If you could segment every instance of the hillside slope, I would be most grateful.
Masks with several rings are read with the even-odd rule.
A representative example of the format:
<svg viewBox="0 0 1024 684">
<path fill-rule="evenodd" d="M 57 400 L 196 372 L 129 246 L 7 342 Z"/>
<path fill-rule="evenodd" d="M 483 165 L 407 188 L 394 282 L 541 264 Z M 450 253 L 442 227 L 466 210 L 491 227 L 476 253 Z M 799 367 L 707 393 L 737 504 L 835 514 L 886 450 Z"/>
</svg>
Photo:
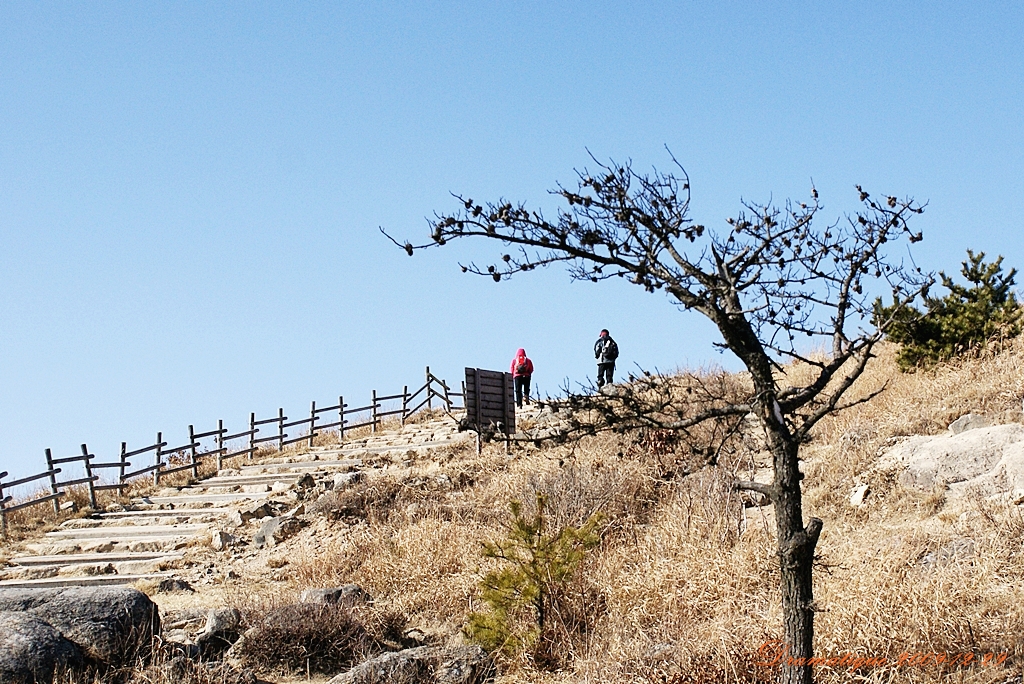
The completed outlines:
<svg viewBox="0 0 1024 684">
<path fill-rule="evenodd" d="M 499 657 L 501 682 L 770 682 L 774 670 L 758 664 L 770 658 L 781 624 L 771 509 L 753 506 L 729 487 L 730 473 L 714 468 L 679 477 L 680 448 L 662 434 L 603 434 L 565 445 L 517 446 L 509 456 L 500 444 L 489 444 L 478 456 L 471 441 L 453 442 L 413 454 L 370 459 L 363 478 L 338 478 L 337 485 L 303 502 L 303 526 L 273 548 L 255 549 L 251 542 L 259 521 L 224 529 L 232 537 L 215 550 L 204 541 L 186 546 L 174 568 L 198 593 L 159 593 L 145 584 L 170 619 L 199 615 L 199 607 L 238 606 L 250 622 L 273 606 L 293 602 L 303 589 L 357 583 L 374 598 L 373 611 L 396 630 L 422 643 L 458 642 L 470 611 L 481 609 L 479 583 L 484 573 L 501 565 L 481 555 L 481 543 L 506 537 L 510 501 L 522 501 L 528 510 L 537 493 L 545 494 L 550 526 L 580 525 L 596 510 L 604 514 L 603 540 L 566 587 L 550 651 L 542 659 L 527 652 Z M 819 681 L 938 682 L 1005 682 L 1020 674 L 1024 643 L 1024 516 L 1012 501 L 969 494 L 952 498 L 943 485 L 924 491 L 901 482 L 899 467 L 884 467 L 886 454 L 910 435 L 942 435 L 952 421 L 969 412 L 994 424 L 1023 423 L 1024 345 L 1015 344 L 1001 351 L 910 375 L 897 372 L 891 348 L 874 360 L 856 390 L 864 395 L 885 384 L 882 395 L 821 422 L 805 453 L 805 513 L 825 520 L 815 579 L 817 652 L 838 661 L 817 671 Z M 529 426 L 558 418 L 533 410 L 523 419 Z M 851 492 L 862 484 L 868 488 L 862 504 L 851 504 Z M 764 458 L 751 451 L 749 469 L 763 472 Z M 939 663 L 938 654 L 957 663 Z"/>
</svg>

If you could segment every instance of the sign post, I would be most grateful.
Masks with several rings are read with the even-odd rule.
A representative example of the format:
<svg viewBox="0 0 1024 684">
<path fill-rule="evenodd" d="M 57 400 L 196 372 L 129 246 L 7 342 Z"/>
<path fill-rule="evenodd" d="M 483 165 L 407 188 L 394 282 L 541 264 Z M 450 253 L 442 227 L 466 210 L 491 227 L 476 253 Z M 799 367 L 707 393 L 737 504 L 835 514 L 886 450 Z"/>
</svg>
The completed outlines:
<svg viewBox="0 0 1024 684">
<path fill-rule="evenodd" d="M 464 400 L 466 409 L 467 423 L 477 432 L 477 449 L 479 454 L 481 447 L 481 433 L 495 431 L 504 434 L 507 454 L 510 448 L 510 437 L 516 432 L 515 417 L 514 385 L 511 373 L 466 367 L 465 371 L 466 375 Z"/>
</svg>

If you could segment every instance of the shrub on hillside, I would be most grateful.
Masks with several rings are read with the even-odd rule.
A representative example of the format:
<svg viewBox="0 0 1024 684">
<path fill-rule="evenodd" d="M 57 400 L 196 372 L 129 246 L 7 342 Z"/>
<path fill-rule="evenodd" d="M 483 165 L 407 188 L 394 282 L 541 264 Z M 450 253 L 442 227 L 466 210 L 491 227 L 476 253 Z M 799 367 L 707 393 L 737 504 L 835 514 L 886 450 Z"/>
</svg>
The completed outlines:
<svg viewBox="0 0 1024 684">
<path fill-rule="evenodd" d="M 284 605 L 268 612 L 243 638 L 233 649 L 241 663 L 258 671 L 301 672 L 330 674 L 350 668 L 369 654 L 379 650 L 375 640 L 367 628 L 354 614 L 350 606 L 342 604 L 300 604 Z"/>
<path fill-rule="evenodd" d="M 894 323 L 886 333 L 889 339 L 902 345 L 896 358 L 900 368 L 905 371 L 943 361 L 970 350 L 980 348 L 996 337 L 1015 337 L 1021 333 L 1022 310 L 1012 291 L 1017 270 L 1002 274 L 1002 255 L 989 264 L 984 262 L 985 253 L 968 251 L 968 259 L 962 263 L 961 273 L 969 286 L 960 285 L 940 271 L 941 284 L 950 292 L 943 297 L 924 296 L 925 312 L 910 306 L 897 310 L 892 306 L 883 306 L 880 299 L 875 302 L 874 318 L 876 325 L 894 316 Z"/>
<path fill-rule="evenodd" d="M 575 574 L 588 551 L 601 543 L 597 528 L 603 520 L 603 514 L 595 513 L 580 527 L 565 526 L 551 533 L 545 513 L 545 496 L 537 494 L 535 515 L 524 514 L 520 501 L 510 504 L 512 515 L 506 539 L 484 545 L 483 556 L 503 561 L 503 567 L 486 574 L 481 583 L 482 598 L 490 610 L 471 613 L 465 631 L 468 636 L 487 650 L 511 656 L 529 650 L 539 667 L 558 666 L 559 640 L 568 630 L 577 632 L 586 627 L 586 616 L 582 615 L 570 589 Z"/>
</svg>

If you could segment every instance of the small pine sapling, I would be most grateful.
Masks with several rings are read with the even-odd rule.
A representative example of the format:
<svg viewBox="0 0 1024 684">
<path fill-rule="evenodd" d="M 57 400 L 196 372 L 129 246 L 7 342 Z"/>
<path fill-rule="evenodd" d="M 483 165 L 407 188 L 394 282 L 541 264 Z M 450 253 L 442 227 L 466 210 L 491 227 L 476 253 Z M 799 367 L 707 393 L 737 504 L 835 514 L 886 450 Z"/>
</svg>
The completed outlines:
<svg viewBox="0 0 1024 684">
<path fill-rule="evenodd" d="M 536 512 L 532 517 L 524 513 L 520 502 L 515 501 L 510 504 L 511 516 L 507 537 L 499 542 L 483 542 L 483 557 L 503 560 L 503 566 L 486 574 L 481 582 L 481 598 L 490 610 L 471 613 L 465 631 L 468 637 L 489 651 L 512 656 L 544 643 L 548 638 L 552 618 L 560 613 L 566 601 L 565 589 L 589 551 L 601 542 L 598 529 L 605 517 L 599 512 L 594 514 L 580 527 L 567 526 L 553 533 L 549 531 L 545 512 L 546 498 L 538 493 L 536 500 Z"/>
</svg>

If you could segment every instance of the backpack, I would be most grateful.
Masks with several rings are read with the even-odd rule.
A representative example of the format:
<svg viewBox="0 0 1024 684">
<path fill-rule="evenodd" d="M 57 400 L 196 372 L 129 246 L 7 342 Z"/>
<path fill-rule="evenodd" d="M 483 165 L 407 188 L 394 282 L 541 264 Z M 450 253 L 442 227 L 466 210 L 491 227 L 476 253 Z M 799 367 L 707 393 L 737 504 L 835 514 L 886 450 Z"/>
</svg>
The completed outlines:
<svg viewBox="0 0 1024 684">
<path fill-rule="evenodd" d="M 526 376 L 529 371 L 529 367 L 527 364 L 527 359 L 524 357 L 522 362 L 518 363 L 516 367 L 516 375 L 521 376 Z"/>
<path fill-rule="evenodd" d="M 617 359 L 619 352 L 616 342 L 609 337 L 604 344 L 602 355 L 606 360 L 613 361 Z"/>
</svg>

